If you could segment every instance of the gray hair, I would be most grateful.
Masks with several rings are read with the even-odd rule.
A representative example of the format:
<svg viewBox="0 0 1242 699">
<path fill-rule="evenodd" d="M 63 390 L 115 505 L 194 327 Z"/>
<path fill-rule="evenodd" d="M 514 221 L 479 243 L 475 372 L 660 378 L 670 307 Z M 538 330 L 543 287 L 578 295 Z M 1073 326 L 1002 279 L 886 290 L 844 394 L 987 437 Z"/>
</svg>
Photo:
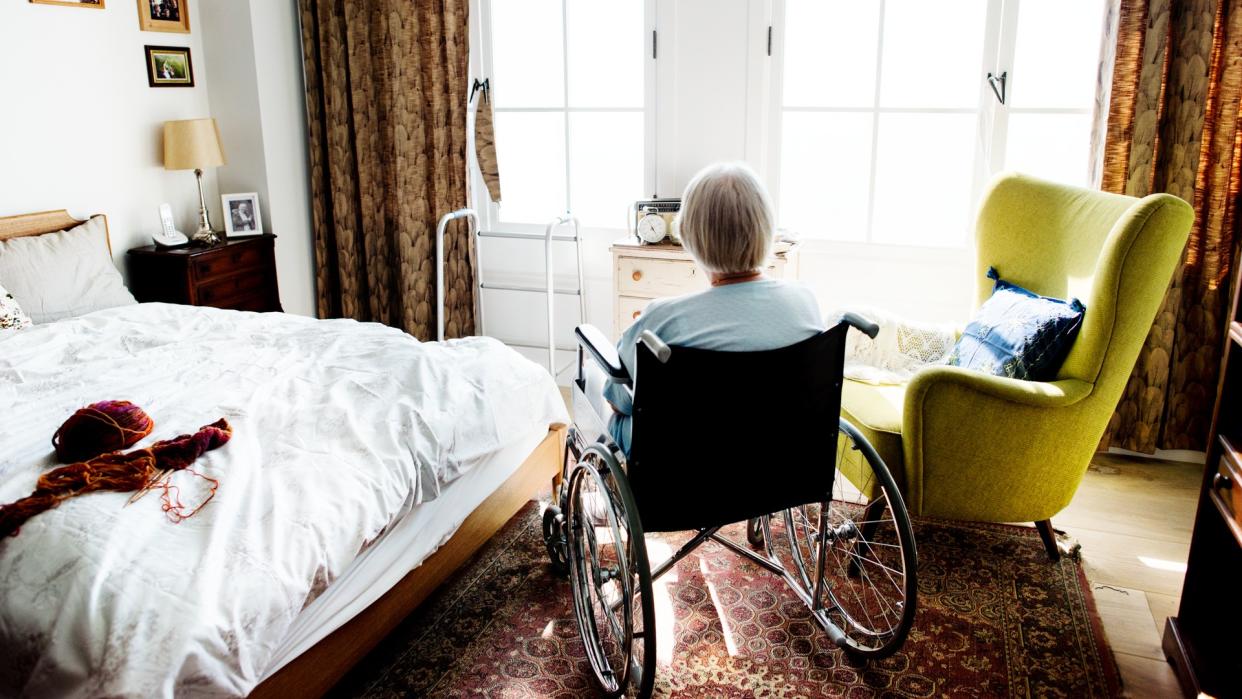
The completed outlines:
<svg viewBox="0 0 1242 699">
<path fill-rule="evenodd" d="M 743 163 L 720 163 L 706 167 L 693 177 L 683 194 L 679 225 L 682 242 L 701 267 L 710 272 L 729 274 L 763 269 L 773 244 L 774 216 L 769 195 L 756 174 Z"/>
</svg>

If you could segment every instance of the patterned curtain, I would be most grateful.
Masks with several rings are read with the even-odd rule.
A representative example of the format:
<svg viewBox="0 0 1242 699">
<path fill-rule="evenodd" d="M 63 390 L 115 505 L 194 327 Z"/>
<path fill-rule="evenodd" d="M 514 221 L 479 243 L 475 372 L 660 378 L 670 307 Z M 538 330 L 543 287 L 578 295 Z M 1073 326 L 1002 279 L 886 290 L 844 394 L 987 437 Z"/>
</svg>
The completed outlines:
<svg viewBox="0 0 1242 699">
<path fill-rule="evenodd" d="M 424 339 L 435 338 L 435 231 L 439 216 L 467 205 L 468 0 L 299 0 L 306 82 L 318 312 L 321 317 L 345 317 L 388 324 Z M 473 254 L 467 221 L 453 222 L 445 235 L 446 336 L 473 334 L 475 328 Z"/>
<path fill-rule="evenodd" d="M 1228 312 L 1230 276 L 1235 254 L 1235 206 L 1239 189 L 1242 148 L 1239 108 L 1242 95 L 1242 0 L 1120 0 L 1112 20 L 1116 28 L 1115 50 L 1105 58 L 1113 62 L 1099 182 L 1104 190 L 1139 196 L 1164 190 L 1191 202 L 1197 214 L 1187 249 L 1101 445 L 1148 453 L 1163 449 L 1204 449 L 1213 409 Z"/>
<path fill-rule="evenodd" d="M 474 131 L 476 158 L 482 178 L 493 202 L 501 202 L 500 177 L 495 145 L 493 108 L 491 102 L 489 81 L 479 82 L 479 90 L 475 98 L 475 127 Z"/>
</svg>

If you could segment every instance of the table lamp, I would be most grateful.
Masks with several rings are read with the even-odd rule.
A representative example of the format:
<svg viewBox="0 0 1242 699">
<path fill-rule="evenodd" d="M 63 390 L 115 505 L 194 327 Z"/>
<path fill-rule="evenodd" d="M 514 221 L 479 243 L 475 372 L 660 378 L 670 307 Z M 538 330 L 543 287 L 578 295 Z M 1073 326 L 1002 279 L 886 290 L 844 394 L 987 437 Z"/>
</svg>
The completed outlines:
<svg viewBox="0 0 1242 699">
<path fill-rule="evenodd" d="M 209 246 L 220 243 L 220 237 L 212 230 L 203 192 L 202 177 L 202 168 L 219 167 L 226 163 L 216 123 L 213 117 L 187 120 L 167 121 L 164 125 L 164 165 L 166 170 L 177 170 L 194 169 L 197 180 L 200 204 L 198 229 L 189 237 L 193 244 Z"/>
</svg>

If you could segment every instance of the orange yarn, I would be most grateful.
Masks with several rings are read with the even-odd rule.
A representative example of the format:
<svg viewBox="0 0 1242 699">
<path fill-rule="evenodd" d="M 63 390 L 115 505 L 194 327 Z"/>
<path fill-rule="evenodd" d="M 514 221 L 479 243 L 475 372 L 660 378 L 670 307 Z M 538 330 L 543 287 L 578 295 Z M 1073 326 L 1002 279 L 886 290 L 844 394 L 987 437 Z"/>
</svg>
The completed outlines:
<svg viewBox="0 0 1242 699">
<path fill-rule="evenodd" d="M 178 488 L 168 483 L 169 472 L 186 469 L 203 453 L 226 444 L 232 436 L 231 426 L 222 418 L 191 435 L 187 434 L 127 453 L 112 452 L 91 459 L 62 466 L 42 475 L 31 495 L 8 505 L 0 506 L 0 538 L 17 534 L 22 524 L 32 517 L 57 506 L 65 499 L 93 491 L 140 491 L 131 502 L 153 488 L 163 489 L 163 509 L 175 523 L 193 515 L 213 497 L 220 482 L 201 475 L 191 469 L 191 473 L 212 483 L 211 492 L 207 499 L 188 512 L 180 501 Z"/>
</svg>

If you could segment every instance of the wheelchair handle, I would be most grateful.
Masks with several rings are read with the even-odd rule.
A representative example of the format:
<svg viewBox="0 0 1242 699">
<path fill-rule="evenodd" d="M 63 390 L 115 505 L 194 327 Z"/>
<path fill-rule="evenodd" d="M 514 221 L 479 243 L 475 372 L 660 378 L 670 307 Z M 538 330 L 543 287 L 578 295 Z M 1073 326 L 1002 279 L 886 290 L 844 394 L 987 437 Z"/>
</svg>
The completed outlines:
<svg viewBox="0 0 1242 699">
<path fill-rule="evenodd" d="M 640 336 L 639 341 L 646 345 L 647 347 L 661 363 L 667 363 L 671 355 L 671 348 L 654 333 L 650 330 L 644 330 Z"/>
<path fill-rule="evenodd" d="M 856 313 L 850 312 L 845 312 L 841 317 L 840 322 L 846 323 L 873 339 L 876 337 L 880 329 L 878 324 Z"/>
</svg>

